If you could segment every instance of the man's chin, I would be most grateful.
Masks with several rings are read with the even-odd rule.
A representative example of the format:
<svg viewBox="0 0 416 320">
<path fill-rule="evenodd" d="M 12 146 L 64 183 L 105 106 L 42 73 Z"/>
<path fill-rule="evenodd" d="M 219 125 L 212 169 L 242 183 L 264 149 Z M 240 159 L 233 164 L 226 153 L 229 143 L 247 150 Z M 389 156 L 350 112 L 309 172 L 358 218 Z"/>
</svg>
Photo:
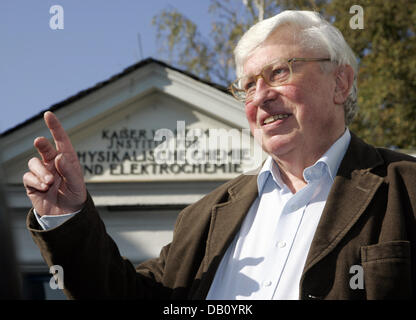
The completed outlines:
<svg viewBox="0 0 416 320">
<path fill-rule="evenodd" d="M 271 141 L 263 142 L 263 145 L 265 152 L 273 156 L 273 157 L 282 158 L 286 156 L 291 153 L 292 149 L 292 144 L 289 142 L 278 140 L 280 141 Z"/>
</svg>

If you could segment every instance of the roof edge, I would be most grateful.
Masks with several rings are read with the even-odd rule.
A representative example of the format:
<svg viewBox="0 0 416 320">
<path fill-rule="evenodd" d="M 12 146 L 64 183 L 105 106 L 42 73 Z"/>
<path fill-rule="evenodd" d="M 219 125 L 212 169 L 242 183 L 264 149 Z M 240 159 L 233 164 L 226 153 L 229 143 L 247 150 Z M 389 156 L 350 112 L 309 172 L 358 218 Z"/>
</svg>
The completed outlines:
<svg viewBox="0 0 416 320">
<path fill-rule="evenodd" d="M 161 66 L 168 68 L 186 75 L 195 80 L 199 81 L 215 88 L 226 93 L 229 93 L 226 87 L 200 78 L 197 76 L 187 71 L 174 67 L 163 61 L 148 57 L 132 65 L 127 67 L 122 71 L 105 80 L 100 82 L 89 88 L 83 90 L 59 102 L 52 105 L 48 108 L 43 110 L 13 127 L 6 130 L 0 134 L 0 139 L 35 121 L 42 118 L 44 113 L 47 111 L 56 111 L 74 102 L 79 100 L 88 95 L 126 76 L 136 70 L 143 67 L 148 64 L 155 63 Z"/>
</svg>

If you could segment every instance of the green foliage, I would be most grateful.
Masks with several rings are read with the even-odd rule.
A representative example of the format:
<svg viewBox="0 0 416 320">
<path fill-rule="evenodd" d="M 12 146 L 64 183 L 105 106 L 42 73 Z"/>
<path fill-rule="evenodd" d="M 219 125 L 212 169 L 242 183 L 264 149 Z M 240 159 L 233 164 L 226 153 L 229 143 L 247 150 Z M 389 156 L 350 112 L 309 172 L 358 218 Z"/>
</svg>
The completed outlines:
<svg viewBox="0 0 416 320">
<path fill-rule="evenodd" d="M 183 68 L 204 79 L 226 85 L 235 78 L 235 69 L 233 51 L 242 34 L 251 26 L 258 21 L 258 8 L 255 0 L 211 0 L 209 14 L 213 17 L 209 39 L 204 38 L 198 31 L 196 23 L 173 8 L 164 10 L 153 18 L 152 22 L 157 31 L 157 37 L 160 42 L 161 54 L 167 54 L 166 60 L 170 63 Z M 275 0 L 264 0 L 264 18 L 270 17 L 280 10 Z"/>
<path fill-rule="evenodd" d="M 402 0 L 389 1 L 379 0 L 333 0 L 325 8 L 325 15 L 336 17 L 334 24 L 342 33 L 349 44 L 360 60 L 360 68 L 358 77 L 359 99 L 359 113 L 351 126 L 352 130 L 356 132 L 367 141 L 373 144 L 381 146 L 404 148 L 416 148 L 416 20 L 416 1 Z M 345 14 L 354 3 L 362 6 L 364 10 L 364 29 L 350 29 L 349 24 L 350 14 Z"/>
<path fill-rule="evenodd" d="M 416 148 L 416 1 L 412 0 L 283 0 L 212 0 L 209 12 L 212 18 L 210 39 L 205 39 L 198 31 L 197 24 L 174 9 L 166 9 L 152 19 L 156 27 L 163 52 L 167 55 L 168 62 L 185 69 L 202 78 L 226 85 L 235 79 L 233 51 L 236 44 L 244 32 L 252 25 L 257 22 L 263 10 L 265 19 L 285 9 L 317 10 L 339 29 L 359 59 L 358 92 L 359 111 L 350 128 L 369 143 L 380 146 L 403 148 Z M 352 29 L 349 22 L 353 15 L 349 11 L 352 5 L 360 5 L 364 10 L 364 29 Z"/>
<path fill-rule="evenodd" d="M 193 73 L 205 79 L 209 79 L 211 71 L 211 63 L 215 58 L 214 52 L 209 47 L 200 34 L 197 29 L 197 25 L 193 22 L 174 9 L 162 11 L 158 16 L 153 18 L 153 23 L 157 28 L 157 35 L 158 39 L 164 39 L 163 45 L 167 50 L 169 54 L 169 62 L 180 66 L 184 66 Z M 174 51 L 181 54 L 173 55 Z"/>
</svg>

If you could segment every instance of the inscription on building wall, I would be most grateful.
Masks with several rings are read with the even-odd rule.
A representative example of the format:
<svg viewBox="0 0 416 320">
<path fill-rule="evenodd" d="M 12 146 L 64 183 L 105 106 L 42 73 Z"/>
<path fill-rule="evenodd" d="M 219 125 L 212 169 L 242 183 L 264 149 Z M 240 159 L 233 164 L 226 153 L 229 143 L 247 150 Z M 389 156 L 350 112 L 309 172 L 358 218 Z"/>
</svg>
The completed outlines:
<svg viewBox="0 0 416 320">
<path fill-rule="evenodd" d="M 78 150 L 77 152 L 86 180 L 93 178 L 98 181 L 106 178 L 112 180 L 143 180 L 184 177 L 184 179 L 219 175 L 234 176 L 243 173 L 244 162 L 250 161 L 250 148 L 238 143 L 228 143 L 220 142 L 212 145 L 212 131 L 200 129 L 184 129 L 182 133 L 175 129 L 171 137 L 165 137 L 159 141 L 156 137 L 159 129 L 145 129 L 123 128 L 119 130 L 103 129 L 95 144 L 86 150 Z M 182 136 L 183 144 L 181 149 L 178 142 Z M 172 148 L 166 148 L 169 144 Z"/>
</svg>

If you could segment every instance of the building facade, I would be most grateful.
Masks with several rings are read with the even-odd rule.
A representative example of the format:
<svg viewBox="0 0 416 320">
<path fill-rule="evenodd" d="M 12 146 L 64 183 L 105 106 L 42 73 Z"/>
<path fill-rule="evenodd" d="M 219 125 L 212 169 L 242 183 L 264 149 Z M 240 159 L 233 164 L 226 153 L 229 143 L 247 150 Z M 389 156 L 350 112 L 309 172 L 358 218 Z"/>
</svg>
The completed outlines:
<svg viewBox="0 0 416 320">
<path fill-rule="evenodd" d="M 110 235 L 118 245 L 121 254 L 135 264 L 158 255 L 161 248 L 171 241 L 174 223 L 180 210 L 199 199 L 224 182 L 258 166 L 262 159 L 255 157 L 259 149 L 250 135 L 242 104 L 238 102 L 222 87 L 202 80 L 154 59 L 146 59 L 116 75 L 53 106 L 49 109 L 57 115 L 70 137 L 84 171 L 85 182 Z M 18 265 L 24 280 L 24 297 L 31 299 L 55 299 L 64 298 L 63 293 L 50 287 L 51 275 L 25 225 L 25 220 L 31 205 L 26 195 L 22 182 L 22 176 L 27 170 L 27 163 L 30 158 L 37 155 L 33 145 L 33 139 L 39 136 L 52 137 L 44 124 L 42 113 L 3 133 L 1 137 L 5 195 L 10 214 Z"/>
</svg>

